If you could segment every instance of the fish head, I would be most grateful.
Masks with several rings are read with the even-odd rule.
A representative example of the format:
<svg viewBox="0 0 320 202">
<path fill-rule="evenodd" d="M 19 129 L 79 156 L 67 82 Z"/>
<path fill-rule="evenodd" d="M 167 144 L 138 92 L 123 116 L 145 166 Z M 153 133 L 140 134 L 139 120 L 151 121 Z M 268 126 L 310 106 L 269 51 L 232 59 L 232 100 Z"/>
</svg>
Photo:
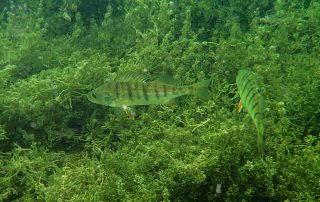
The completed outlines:
<svg viewBox="0 0 320 202">
<path fill-rule="evenodd" d="M 99 93 L 98 91 L 94 90 L 90 91 L 90 92 L 86 94 L 89 101 L 93 102 L 93 103 L 109 106 L 112 104 L 112 96 L 110 94 L 104 93 Z"/>
</svg>

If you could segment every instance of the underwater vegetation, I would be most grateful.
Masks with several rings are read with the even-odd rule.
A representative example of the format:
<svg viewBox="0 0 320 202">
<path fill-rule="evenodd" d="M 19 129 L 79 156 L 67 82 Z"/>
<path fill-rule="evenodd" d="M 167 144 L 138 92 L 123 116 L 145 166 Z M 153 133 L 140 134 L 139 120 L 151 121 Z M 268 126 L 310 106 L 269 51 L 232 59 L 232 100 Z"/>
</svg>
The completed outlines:
<svg viewBox="0 0 320 202">
<path fill-rule="evenodd" d="M 0 1 L 0 201 L 320 201 L 320 59 L 320 2 L 311 0 L 303 1 L 268 0 L 244 2 L 239 0 L 217 1 L 166 1 L 56 0 Z M 170 99 L 174 99 L 173 86 L 180 93 L 174 106 L 164 105 L 157 99 L 158 85 L 163 87 L 164 83 L 151 84 L 134 75 L 134 83 L 140 82 L 139 95 L 151 97 L 155 105 L 135 103 L 135 119 L 130 119 L 115 112 L 109 102 L 117 96 L 116 82 L 126 72 L 143 73 L 154 78 L 169 71 L 177 84 L 166 81 L 166 86 L 172 90 Z M 110 81 L 113 97 L 102 95 L 108 106 L 92 103 L 86 97 Z M 250 92 L 244 84 L 253 85 L 251 80 L 237 86 L 236 77 L 244 69 L 252 72 L 259 85 L 259 92 Z M 189 93 L 188 85 L 203 83 L 210 86 L 204 100 L 194 96 L 180 96 Z M 123 80 L 119 82 L 125 90 L 119 96 L 125 95 L 126 105 L 134 100 L 131 82 Z M 258 119 L 250 98 L 258 100 L 260 93 L 264 100 L 263 119 Z M 261 120 L 263 125 L 263 156 L 257 147 L 257 133 Z M 246 112 L 238 113 L 237 106 L 241 96 Z M 148 85 L 149 94 L 142 91 Z"/>
</svg>

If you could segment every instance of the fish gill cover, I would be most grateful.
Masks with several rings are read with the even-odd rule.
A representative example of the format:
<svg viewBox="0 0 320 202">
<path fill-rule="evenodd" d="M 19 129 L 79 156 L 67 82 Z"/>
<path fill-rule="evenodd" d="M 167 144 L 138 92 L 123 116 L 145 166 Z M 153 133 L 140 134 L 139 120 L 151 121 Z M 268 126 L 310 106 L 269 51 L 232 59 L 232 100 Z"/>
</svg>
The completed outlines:
<svg viewBox="0 0 320 202">
<path fill-rule="evenodd" d="M 165 1 L 55 0 L 20 0 L 10 1 L 0 1 L 0 156 L 0 201 L 263 201 L 320 201 L 320 147 L 319 143 L 320 119 L 320 44 L 320 4 L 316 1 L 296 1 L 272 0 L 246 2 L 238 0 L 222 1 L 193 0 L 189 1 Z M 173 77 L 183 86 L 211 79 L 208 101 L 186 95 L 173 106 L 161 105 L 139 106 L 135 108 L 136 117 L 133 121 L 114 112 L 114 108 L 95 104 L 87 100 L 86 93 L 128 71 L 157 76 L 165 72 L 172 72 Z M 261 82 L 261 88 L 266 104 L 263 122 L 265 150 L 262 157 L 256 149 L 256 128 L 248 113 L 238 113 L 236 107 L 239 100 L 236 78 L 239 69 L 247 69 L 253 72 Z"/>
</svg>

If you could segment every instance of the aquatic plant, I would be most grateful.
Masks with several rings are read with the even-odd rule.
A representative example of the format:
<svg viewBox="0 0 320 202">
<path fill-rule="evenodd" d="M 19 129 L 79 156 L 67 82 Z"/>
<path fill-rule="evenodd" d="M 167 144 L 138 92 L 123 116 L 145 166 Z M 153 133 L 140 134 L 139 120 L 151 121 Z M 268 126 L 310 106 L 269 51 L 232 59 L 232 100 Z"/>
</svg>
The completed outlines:
<svg viewBox="0 0 320 202">
<path fill-rule="evenodd" d="M 0 96 L 0 201 L 60 201 L 218 201 L 267 201 L 302 200 L 317 201 L 320 197 L 319 117 L 320 63 L 318 58 L 320 50 L 319 22 L 320 4 L 315 1 L 257 1 L 246 3 L 237 0 L 227 1 L 160 1 L 84 1 L 80 0 L 64 1 L 0 1 Z M 142 106 L 136 108 L 137 118 L 133 121 L 117 115 L 112 108 L 91 104 L 84 95 L 91 90 L 116 77 L 118 73 L 127 71 L 144 72 L 154 77 L 169 70 L 182 86 L 206 79 L 211 79 L 209 99 L 205 101 L 190 97 L 180 100 L 176 106 Z M 256 130 L 249 116 L 236 112 L 237 92 L 235 81 L 237 70 L 245 68 L 252 70 L 263 83 L 261 87 L 266 100 L 266 113 L 264 117 L 266 149 L 264 159 L 256 150 Z"/>
</svg>

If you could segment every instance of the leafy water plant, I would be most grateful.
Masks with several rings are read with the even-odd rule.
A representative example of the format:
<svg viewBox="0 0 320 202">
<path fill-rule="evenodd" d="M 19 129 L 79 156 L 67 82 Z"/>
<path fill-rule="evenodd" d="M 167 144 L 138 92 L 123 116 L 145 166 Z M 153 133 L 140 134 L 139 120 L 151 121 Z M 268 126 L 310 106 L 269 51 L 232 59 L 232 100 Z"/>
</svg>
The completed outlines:
<svg viewBox="0 0 320 202">
<path fill-rule="evenodd" d="M 0 97 L 0 201 L 170 201 L 316 201 L 320 199 L 319 117 L 320 63 L 318 58 L 320 51 L 319 21 L 320 5 L 317 1 L 255 1 L 248 3 L 239 0 L 209 2 L 204 0 L 196 1 L 125 1 L 96 0 L 48 1 L 0 1 Z M 169 70 L 182 86 L 206 79 L 211 79 L 209 99 L 204 101 L 191 97 L 179 100 L 177 106 L 141 106 L 136 108 L 137 116 L 134 121 L 118 115 L 110 108 L 92 104 L 86 99 L 85 94 L 106 82 L 115 78 L 118 73 L 127 71 L 144 72 L 154 76 Z M 267 107 L 264 120 L 265 132 L 265 155 L 263 159 L 256 151 L 256 130 L 249 115 L 236 113 L 237 93 L 235 83 L 238 70 L 245 68 L 255 72 L 261 81 Z"/>
</svg>

